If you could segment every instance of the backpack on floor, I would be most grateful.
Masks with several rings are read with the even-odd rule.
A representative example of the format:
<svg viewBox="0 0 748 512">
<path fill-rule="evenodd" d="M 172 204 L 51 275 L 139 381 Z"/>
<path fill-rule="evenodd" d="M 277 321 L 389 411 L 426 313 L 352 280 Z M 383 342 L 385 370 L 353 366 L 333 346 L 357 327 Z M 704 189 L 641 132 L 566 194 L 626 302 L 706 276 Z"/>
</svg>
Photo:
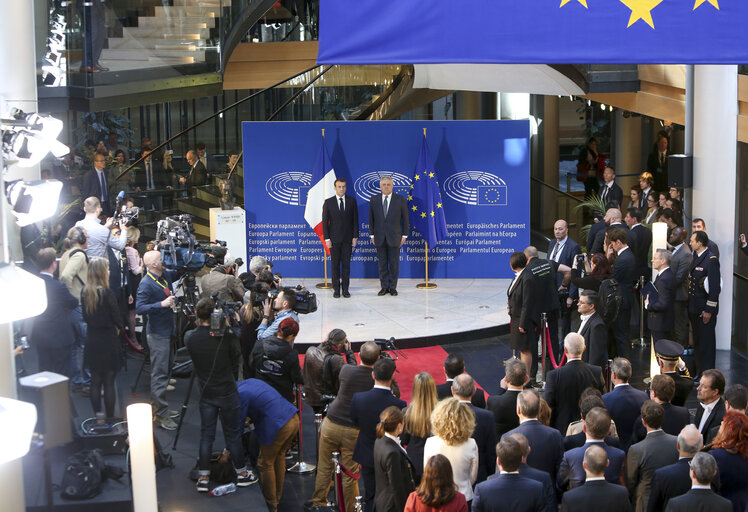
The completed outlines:
<svg viewBox="0 0 748 512">
<path fill-rule="evenodd" d="M 622 292 L 619 284 L 613 277 L 602 281 L 598 292 L 600 304 L 600 313 L 603 319 L 608 326 L 612 325 L 618 317 L 622 302 Z"/>
<path fill-rule="evenodd" d="M 63 473 L 62 481 L 60 485 L 62 498 L 80 500 L 89 499 L 98 495 L 101 491 L 102 482 L 109 478 L 119 479 L 124 473 L 122 469 L 105 463 L 101 450 L 96 449 L 92 450 L 81 450 L 68 458 Z"/>
</svg>

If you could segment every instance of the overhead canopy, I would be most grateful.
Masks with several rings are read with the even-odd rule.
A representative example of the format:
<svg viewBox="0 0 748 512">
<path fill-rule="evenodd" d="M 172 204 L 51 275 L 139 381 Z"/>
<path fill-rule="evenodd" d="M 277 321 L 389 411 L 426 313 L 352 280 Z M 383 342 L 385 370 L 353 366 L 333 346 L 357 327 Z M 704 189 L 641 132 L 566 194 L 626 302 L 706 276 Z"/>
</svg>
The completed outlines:
<svg viewBox="0 0 748 512">
<path fill-rule="evenodd" d="M 320 3 L 320 29 L 318 62 L 322 64 L 415 64 L 440 63 L 579 64 L 737 64 L 748 62 L 748 30 L 743 26 L 748 15 L 748 0 L 474 0 L 467 2 L 440 0 L 326 0 Z"/>
</svg>

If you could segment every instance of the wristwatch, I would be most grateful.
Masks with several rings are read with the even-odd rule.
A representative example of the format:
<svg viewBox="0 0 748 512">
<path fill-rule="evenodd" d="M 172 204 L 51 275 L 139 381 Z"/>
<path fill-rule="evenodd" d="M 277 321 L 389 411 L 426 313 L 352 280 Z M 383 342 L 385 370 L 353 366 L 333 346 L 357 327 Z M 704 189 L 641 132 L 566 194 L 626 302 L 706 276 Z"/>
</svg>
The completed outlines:
<svg viewBox="0 0 748 512">
<path fill-rule="evenodd" d="M 269 315 L 265 315 L 264 314 L 263 319 L 268 319 L 270 318 Z"/>
</svg>

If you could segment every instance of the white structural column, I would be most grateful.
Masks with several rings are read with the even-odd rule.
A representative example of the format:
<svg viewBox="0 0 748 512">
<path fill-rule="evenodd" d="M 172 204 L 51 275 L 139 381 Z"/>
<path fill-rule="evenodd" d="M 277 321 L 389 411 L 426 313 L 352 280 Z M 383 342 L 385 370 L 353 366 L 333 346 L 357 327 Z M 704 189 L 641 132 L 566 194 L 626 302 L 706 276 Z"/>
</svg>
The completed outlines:
<svg viewBox="0 0 748 512">
<path fill-rule="evenodd" d="M 693 154 L 694 159 L 693 192 L 693 216 L 705 219 L 709 238 L 715 241 L 720 251 L 720 265 L 723 285 L 719 300 L 719 311 L 716 329 L 717 348 L 728 350 L 731 346 L 733 307 L 733 275 L 736 233 L 735 228 L 736 185 L 737 96 L 737 67 L 733 65 L 698 65 L 694 67 Z"/>
<path fill-rule="evenodd" d="M 611 153 L 615 160 L 613 164 L 617 175 L 640 174 L 645 167 L 641 160 L 642 121 L 641 117 L 624 117 L 622 110 L 615 110 L 615 142 Z M 616 178 L 616 182 L 623 189 L 624 197 L 622 211 L 629 202 L 629 188 L 638 183 L 638 178 L 633 176 L 628 177 Z"/>
</svg>

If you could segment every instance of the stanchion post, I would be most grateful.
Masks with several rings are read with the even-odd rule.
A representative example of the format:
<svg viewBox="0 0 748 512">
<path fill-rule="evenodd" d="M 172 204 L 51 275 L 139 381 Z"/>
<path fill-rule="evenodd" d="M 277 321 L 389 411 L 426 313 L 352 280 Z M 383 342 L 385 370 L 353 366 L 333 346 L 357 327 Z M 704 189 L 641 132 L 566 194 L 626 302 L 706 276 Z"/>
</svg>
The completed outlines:
<svg viewBox="0 0 748 512">
<path fill-rule="evenodd" d="M 641 294 L 645 283 L 645 278 L 640 275 L 638 284 L 639 284 L 638 290 L 639 294 L 640 311 L 639 328 L 639 337 L 636 344 L 637 344 L 641 347 L 646 346 L 646 341 L 644 338 L 645 307 L 644 302 L 644 298 Z"/>
<path fill-rule="evenodd" d="M 432 289 L 437 287 L 437 285 L 433 283 L 429 283 L 429 279 L 428 262 L 429 251 L 428 242 L 424 241 L 425 245 L 425 282 L 417 284 L 416 287 L 420 289 Z"/>
<path fill-rule="evenodd" d="M 303 405 L 301 387 L 297 385 L 296 389 L 297 401 L 299 412 L 298 450 L 298 460 L 294 465 L 286 470 L 291 473 L 302 474 L 312 473 L 316 471 L 316 466 L 305 462 L 304 460 L 303 447 L 303 429 L 302 425 L 303 411 Z"/>
<path fill-rule="evenodd" d="M 355 501 L 355 512 L 363 512 L 363 509 L 362 496 L 356 496 Z"/>
<path fill-rule="evenodd" d="M 321 426 L 323 421 L 323 417 L 322 413 L 316 413 L 315 416 L 315 439 L 316 441 L 315 446 L 316 450 L 315 455 L 316 453 L 317 460 L 319 460 L 319 445 L 321 430 Z"/>
<path fill-rule="evenodd" d="M 542 365 L 538 366 L 541 368 L 541 378 L 539 382 L 543 383 L 543 388 L 545 387 L 545 383 L 547 368 L 546 369 L 547 349 L 546 331 L 547 327 L 547 314 L 544 312 L 541 317 L 541 345 Z"/>
<path fill-rule="evenodd" d="M 345 499 L 341 492 L 342 484 L 342 472 L 340 464 L 340 452 L 334 451 L 331 456 L 332 462 L 334 468 L 335 486 L 335 495 L 337 507 L 340 512 L 345 512 Z"/>
<path fill-rule="evenodd" d="M 319 289 L 330 289 L 334 286 L 330 283 L 328 283 L 327 266 L 327 255 L 326 248 L 323 248 L 323 253 L 324 275 L 324 283 L 318 283 L 314 286 Z"/>
</svg>

